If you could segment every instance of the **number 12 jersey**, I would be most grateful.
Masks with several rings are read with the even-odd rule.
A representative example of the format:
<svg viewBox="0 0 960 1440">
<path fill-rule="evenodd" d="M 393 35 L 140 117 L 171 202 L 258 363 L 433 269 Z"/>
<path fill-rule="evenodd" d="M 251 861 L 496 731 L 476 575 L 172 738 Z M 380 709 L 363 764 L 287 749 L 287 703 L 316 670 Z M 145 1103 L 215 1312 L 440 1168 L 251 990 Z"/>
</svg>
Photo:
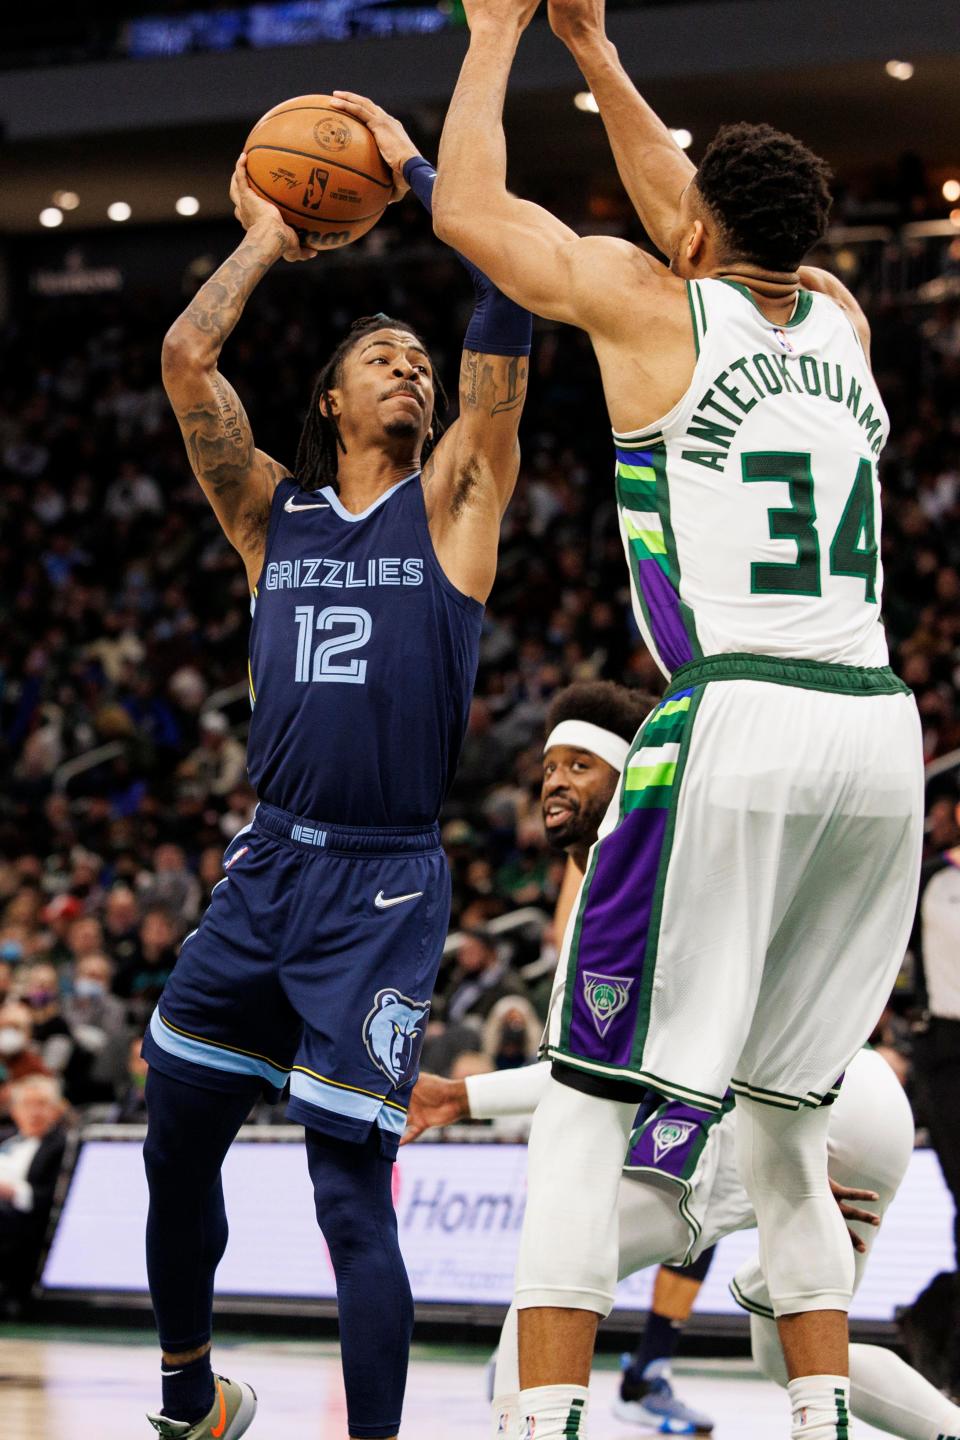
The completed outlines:
<svg viewBox="0 0 960 1440">
<path fill-rule="evenodd" d="M 307 493 L 292 479 L 283 480 L 274 493 L 263 568 L 251 601 L 249 774 L 259 798 L 288 812 L 342 825 L 381 827 L 424 826 L 434 822 L 453 776 L 465 732 L 477 665 L 483 605 L 458 591 L 442 570 L 430 537 L 420 475 L 400 481 L 360 515 L 347 511 L 332 487 Z"/>
</svg>

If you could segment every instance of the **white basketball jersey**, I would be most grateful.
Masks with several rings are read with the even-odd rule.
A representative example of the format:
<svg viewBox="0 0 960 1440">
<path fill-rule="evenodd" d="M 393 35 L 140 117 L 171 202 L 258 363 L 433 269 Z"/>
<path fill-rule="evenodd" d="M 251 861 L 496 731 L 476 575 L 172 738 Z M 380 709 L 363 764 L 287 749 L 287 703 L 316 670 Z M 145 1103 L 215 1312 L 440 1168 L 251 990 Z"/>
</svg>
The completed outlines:
<svg viewBox="0 0 960 1440">
<path fill-rule="evenodd" d="M 705 280 L 687 283 L 697 359 L 689 390 L 666 417 L 640 431 L 614 435 L 621 530 L 631 575 L 634 612 L 645 641 L 665 674 L 706 655 L 748 653 L 866 667 L 887 665 L 888 653 L 881 619 L 880 508 L 877 460 L 888 435 L 888 418 L 852 323 L 827 296 L 801 291 L 793 320 L 777 328 L 759 311 L 746 288 L 729 281 Z"/>
</svg>

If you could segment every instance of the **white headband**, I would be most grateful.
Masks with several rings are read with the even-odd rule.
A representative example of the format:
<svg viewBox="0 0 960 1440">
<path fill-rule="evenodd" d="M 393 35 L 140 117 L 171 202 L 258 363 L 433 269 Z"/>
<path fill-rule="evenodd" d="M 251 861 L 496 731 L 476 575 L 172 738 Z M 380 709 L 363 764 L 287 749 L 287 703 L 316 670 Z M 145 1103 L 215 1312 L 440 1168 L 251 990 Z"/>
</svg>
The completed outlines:
<svg viewBox="0 0 960 1440">
<path fill-rule="evenodd" d="M 554 746 L 563 745 L 587 751 L 599 757 L 619 773 L 623 770 L 630 747 L 630 743 L 617 734 L 586 721 L 568 719 L 559 723 L 550 734 L 544 746 L 544 753 Z"/>
</svg>

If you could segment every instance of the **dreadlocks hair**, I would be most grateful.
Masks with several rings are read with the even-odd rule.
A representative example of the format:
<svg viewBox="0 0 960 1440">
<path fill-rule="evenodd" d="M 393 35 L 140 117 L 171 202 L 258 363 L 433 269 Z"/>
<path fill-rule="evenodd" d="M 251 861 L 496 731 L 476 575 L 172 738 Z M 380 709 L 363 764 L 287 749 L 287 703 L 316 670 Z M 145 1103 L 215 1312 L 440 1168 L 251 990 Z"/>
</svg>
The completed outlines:
<svg viewBox="0 0 960 1440">
<path fill-rule="evenodd" d="M 795 270 L 826 231 L 831 204 L 829 183 L 833 175 L 827 163 L 794 137 L 765 124 L 736 123 L 720 128 L 704 155 L 695 178 L 696 189 L 718 222 L 733 258 L 744 259 L 768 269 L 784 272 Z"/>
<path fill-rule="evenodd" d="M 549 736 L 557 725 L 566 720 L 577 720 L 595 725 L 611 732 L 628 741 L 632 741 L 643 720 L 657 701 L 652 695 L 609 681 L 576 682 L 556 693 L 548 710 L 545 733 Z"/>
<path fill-rule="evenodd" d="M 329 412 L 330 391 L 341 383 L 343 362 L 352 349 L 367 335 L 383 328 L 395 328 L 412 334 L 423 344 L 419 336 L 405 323 L 381 313 L 355 320 L 318 374 L 310 399 L 309 406 L 298 445 L 295 469 L 298 482 L 304 490 L 315 490 L 327 485 L 338 491 L 338 455 L 346 450 L 336 418 L 330 413 L 324 414 L 321 408 L 321 399 Z M 434 376 L 435 405 L 431 420 L 432 437 L 425 439 L 420 460 L 426 460 L 443 434 L 443 423 L 438 414 L 438 407 L 447 408 L 447 397 L 438 377 Z"/>
</svg>

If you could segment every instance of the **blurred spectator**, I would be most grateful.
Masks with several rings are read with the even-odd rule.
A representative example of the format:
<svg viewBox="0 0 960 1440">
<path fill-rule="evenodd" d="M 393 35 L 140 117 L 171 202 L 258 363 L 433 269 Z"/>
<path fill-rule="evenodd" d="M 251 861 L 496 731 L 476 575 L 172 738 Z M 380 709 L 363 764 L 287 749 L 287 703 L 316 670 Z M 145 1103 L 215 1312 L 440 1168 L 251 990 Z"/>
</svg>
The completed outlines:
<svg viewBox="0 0 960 1440">
<path fill-rule="evenodd" d="M 525 988 L 521 980 L 511 972 L 506 947 L 501 951 L 495 939 L 486 930 L 466 930 L 456 953 L 456 965 L 447 993 L 445 1012 L 448 1021 L 458 1023 L 469 1017 L 482 1021 L 504 996 L 525 996 Z"/>
<path fill-rule="evenodd" d="M 116 1105 L 112 1108 L 108 1118 L 115 1123 L 145 1124 L 147 1117 L 145 1091 L 148 1064 L 141 1054 L 142 1038 L 137 1036 L 130 1040 L 127 1049 L 125 1082 Z"/>
<path fill-rule="evenodd" d="M 129 1001 L 129 1012 L 141 1029 L 145 1025 L 176 962 L 178 931 L 168 910 L 163 907 L 152 907 L 145 911 L 139 930 L 139 944 L 137 952 L 117 976 L 114 985 L 115 993 Z"/>
<path fill-rule="evenodd" d="M 84 916 L 72 922 L 67 932 L 67 948 L 74 961 L 88 955 L 101 953 L 104 945 L 103 929 L 100 920 L 93 916 Z"/>
<path fill-rule="evenodd" d="M 943 852 L 940 865 L 928 880 L 922 894 L 920 914 L 922 973 L 928 1019 L 925 1028 L 914 1040 L 914 1074 L 917 1103 L 954 1202 L 955 1268 L 960 1269 L 960 845 Z M 960 804 L 956 805 L 956 821 L 960 825 Z"/>
<path fill-rule="evenodd" d="M 10 1085 L 9 1102 L 15 1133 L 0 1146 L 0 1302 L 8 1312 L 27 1298 L 39 1261 L 67 1139 L 64 1117 L 66 1108 L 58 1083 L 50 1077 L 31 1075 Z"/>
<path fill-rule="evenodd" d="M 33 1017 L 33 1043 L 39 1051 L 44 1064 L 53 1075 L 61 1077 L 67 1094 L 83 1098 L 84 1084 L 90 1064 L 90 1055 L 78 1041 L 64 1014 L 57 971 L 52 964 L 41 962 L 29 967 L 25 974 L 22 998 L 30 1009 Z"/>
<path fill-rule="evenodd" d="M 116 968 L 120 971 L 138 954 L 139 945 L 140 906 L 134 890 L 127 885 L 116 885 L 107 894 L 104 907 L 103 932 L 103 941 Z"/>
<path fill-rule="evenodd" d="M 50 1071 L 44 1063 L 38 1048 L 33 1044 L 33 1020 L 30 1008 L 18 1001 L 9 1001 L 0 1008 L 0 1119 L 8 1113 L 10 1085 L 32 1074 L 49 1075 Z"/>
<path fill-rule="evenodd" d="M 496 1002 L 489 1011 L 482 1031 L 483 1049 L 496 1070 L 518 1068 L 537 1058 L 544 1026 L 530 1002 L 519 996 L 507 995 Z"/>
<path fill-rule="evenodd" d="M 87 1059 L 83 1074 L 69 1084 L 68 1093 L 71 1103 L 77 1105 L 114 1099 L 125 1079 L 129 1030 L 123 1003 L 109 991 L 114 968 L 104 954 L 91 954 L 77 960 L 73 969 L 72 992 L 62 1001 L 62 1011 L 77 1046 Z"/>
<path fill-rule="evenodd" d="M 153 856 L 153 875 L 145 885 L 142 898 L 145 912 L 162 909 L 177 917 L 183 925 L 192 927 L 198 917 L 201 894 L 200 884 L 187 865 L 185 851 L 178 845 L 166 843 L 157 846 Z"/>
<path fill-rule="evenodd" d="M 199 719 L 200 745 L 191 752 L 187 763 L 190 773 L 198 779 L 206 791 L 218 797 L 226 796 L 246 779 L 246 756 L 244 746 L 231 736 L 226 716 L 220 711 L 205 711 Z"/>
</svg>

